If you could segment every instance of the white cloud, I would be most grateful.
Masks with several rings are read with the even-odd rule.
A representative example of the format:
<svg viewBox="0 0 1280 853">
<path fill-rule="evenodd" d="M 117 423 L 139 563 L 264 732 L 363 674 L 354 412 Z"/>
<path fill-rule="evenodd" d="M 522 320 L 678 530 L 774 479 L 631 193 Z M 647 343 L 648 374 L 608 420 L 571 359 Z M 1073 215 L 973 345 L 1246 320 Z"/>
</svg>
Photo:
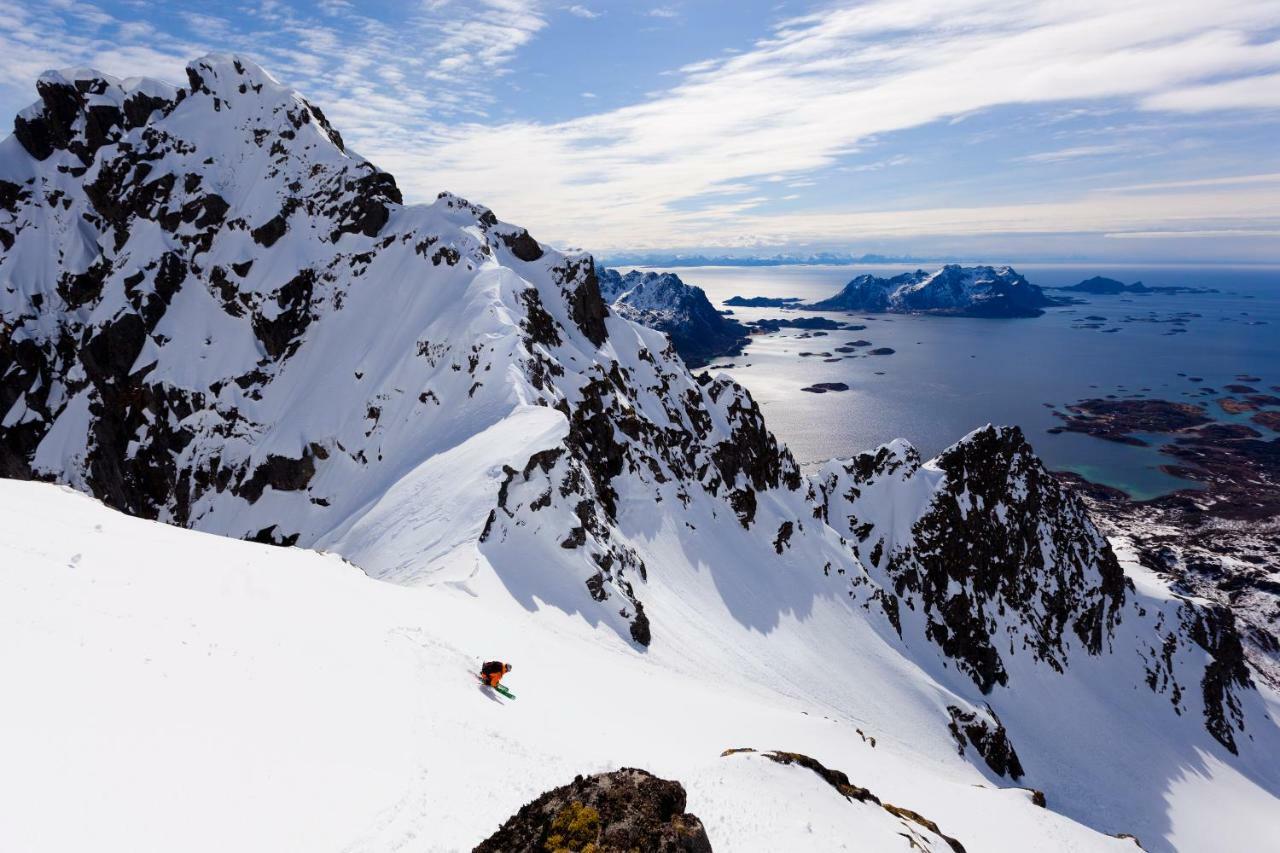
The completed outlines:
<svg viewBox="0 0 1280 853">
<path fill-rule="evenodd" d="M 1079 146 L 1053 150 L 1023 156 L 1017 159 L 1024 162 L 1041 163 L 1052 163 L 1088 157 L 1094 157 L 1127 152 L 1132 150 L 1132 146 L 1124 143 Z"/>
<path fill-rule="evenodd" d="M 1280 173 L 1256 174 L 1146 183 L 1112 187 L 1101 190 L 1112 192 L 1154 192 L 1177 189 L 1197 188 L 1201 187 L 1280 183 Z"/>
<path fill-rule="evenodd" d="M 884 169 L 908 164 L 912 162 L 912 158 L 906 155 L 899 154 L 885 159 L 863 164 L 858 164 L 848 167 L 848 171 L 861 172 L 866 172 L 879 171 Z M 799 184 L 792 184 L 793 187 Z"/>
<path fill-rule="evenodd" d="M 1229 109 L 1241 109 L 1280 108 L 1280 72 L 1176 89 L 1151 95 L 1143 100 L 1142 104 L 1146 109 L 1190 112 L 1199 112 Z"/>
<path fill-rule="evenodd" d="M 995 5 L 980 0 L 877 0 L 782 22 L 771 35 L 740 55 L 690 66 L 675 86 L 641 103 L 560 123 L 473 124 L 440 129 L 435 144 L 414 155 L 377 146 L 367 153 L 401 173 L 421 196 L 444 185 L 492 205 L 505 217 L 549 230 L 551 239 L 602 246 L 702 244 L 731 236 L 739 226 L 692 202 L 725 186 L 777 174 L 799 179 L 828 167 L 872 137 L 1006 104 L 1150 99 L 1210 79 L 1251 74 L 1280 64 L 1280 42 L 1260 38 L 1276 20 L 1275 0 L 1241 0 L 1209 6 L 1198 0 L 1115 4 L 1107 0 L 1079 0 L 1070 4 L 1024 0 Z M 867 217 L 824 212 L 805 222 L 809 229 L 871 227 Z M 1018 223 L 965 216 L 965 227 L 986 230 Z M 1077 227 L 1108 228 L 1104 210 L 1091 223 L 1076 209 Z M 926 218 L 901 215 L 893 219 L 933 228 Z M 1093 196 L 1079 204 L 1100 205 Z"/>
<path fill-rule="evenodd" d="M 1186 230 L 1148 231 L 1140 231 L 1109 233 L 1102 235 L 1109 239 L 1155 239 L 1172 238 L 1183 239 L 1195 237 L 1201 238 L 1244 237 L 1267 238 L 1280 236 L 1280 229 L 1259 229 L 1255 230 L 1237 229 L 1190 229 Z"/>
<path fill-rule="evenodd" d="M 575 16 L 586 19 L 595 19 L 601 17 L 602 13 L 591 9 L 581 5 L 576 4 L 570 6 L 564 7 L 566 11 Z"/>
<path fill-rule="evenodd" d="M 714 245 L 798 235 L 848 240 L 869 234 L 1083 231 L 1098 233 L 1263 229 L 1277 217 L 1275 182 L 1198 183 L 1195 177 L 1160 188 L 1129 186 L 1050 203 L 919 210 L 852 210 L 852 204 L 773 217 L 753 212 L 762 199 L 746 196 L 763 180 L 792 189 L 821 185 L 824 171 L 895 131 L 967 117 L 1004 105 L 1043 103 L 1058 113 L 1115 110 L 1126 104 L 1192 116 L 1206 109 L 1280 106 L 1280 41 L 1275 39 L 1278 0 L 1138 0 L 1120 5 L 1108 0 L 1007 0 L 867 0 L 784 21 L 743 52 L 725 55 L 718 46 L 673 74 L 674 84 L 630 105 L 560 122 L 489 119 L 494 86 L 525 47 L 548 27 L 547 7 L 585 18 L 601 14 L 584 5 L 558 6 L 527 0 L 423 0 L 395 25 L 364 15 L 359 4 L 327 0 L 319 13 L 272 0 L 231 19 L 187 14 L 189 39 L 147 31 L 87 4 L 62 0 L 38 10 L 26 3 L 0 0 L 0 86 L 30 94 L 34 76 L 47 67 L 89 63 L 123 76 L 141 73 L 181 81 L 184 62 L 210 49 L 245 51 L 322 106 L 353 147 L 394 173 L 410 198 L 429 199 L 446 187 L 490 205 L 503 217 L 535 228 L 539 237 L 596 247 Z M 1106 142 L 1032 154 L 1032 163 L 1103 155 Z M 852 173 L 902 165 L 908 158 L 887 152 L 879 161 L 848 166 Z M 679 17 L 675 6 L 640 7 L 654 18 Z"/>
</svg>

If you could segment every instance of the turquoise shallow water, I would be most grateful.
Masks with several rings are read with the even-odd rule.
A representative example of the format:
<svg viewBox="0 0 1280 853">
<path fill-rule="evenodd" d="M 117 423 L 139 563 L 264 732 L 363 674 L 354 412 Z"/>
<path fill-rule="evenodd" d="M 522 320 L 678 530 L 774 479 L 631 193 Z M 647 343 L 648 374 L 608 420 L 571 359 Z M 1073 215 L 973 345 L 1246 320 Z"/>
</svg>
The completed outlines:
<svg viewBox="0 0 1280 853">
<path fill-rule="evenodd" d="M 867 325 L 865 330 L 804 339 L 796 329 L 757 338 L 727 371 L 754 393 L 774 431 L 804 464 L 848 455 L 903 436 L 929 456 L 987 422 L 1020 425 L 1050 467 L 1072 470 L 1146 499 L 1190 484 L 1157 470 L 1168 458 L 1152 447 L 1132 447 L 1074 434 L 1051 435 L 1045 431 L 1059 422 L 1045 404 L 1060 406 L 1082 398 L 1112 394 L 1207 403 L 1211 412 L 1222 420 L 1247 421 L 1248 416 L 1226 416 L 1214 402 L 1241 373 L 1262 378 L 1249 384 L 1267 394 L 1280 384 L 1280 268 L 1018 266 L 1031 282 L 1044 286 L 1070 285 L 1097 274 L 1156 285 L 1214 287 L 1218 294 L 1086 296 L 1087 305 L 1051 309 L 1042 318 L 1005 320 L 889 315 L 862 318 L 838 313 L 825 316 Z M 892 265 L 877 267 L 682 268 L 677 271 L 685 281 L 702 287 L 719 307 L 730 296 L 798 296 L 807 300 L 830 296 L 857 273 L 895 274 L 910 267 Z M 896 354 L 824 363 L 821 357 L 800 357 L 799 352 L 834 352 L 835 347 L 860 337 Z M 849 392 L 815 395 L 799 390 L 814 382 L 845 382 Z M 743 320 L 784 315 L 777 309 L 737 309 L 734 315 Z M 1186 318 L 1185 333 L 1166 334 L 1180 325 L 1165 322 L 1181 312 L 1200 315 Z M 1077 328 L 1088 315 L 1105 317 L 1104 330 Z"/>
</svg>

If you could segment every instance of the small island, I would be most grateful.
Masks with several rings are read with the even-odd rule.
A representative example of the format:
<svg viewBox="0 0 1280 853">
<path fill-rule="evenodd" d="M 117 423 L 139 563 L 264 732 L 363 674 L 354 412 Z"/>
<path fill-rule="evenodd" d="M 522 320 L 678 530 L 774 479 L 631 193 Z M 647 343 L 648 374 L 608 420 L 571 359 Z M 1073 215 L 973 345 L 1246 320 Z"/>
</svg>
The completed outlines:
<svg viewBox="0 0 1280 853">
<path fill-rule="evenodd" d="M 799 297 L 744 297 L 735 295 L 724 302 L 725 305 L 733 307 L 786 307 L 804 301 Z"/>
<path fill-rule="evenodd" d="M 1056 289 L 1069 292 L 1097 295 L 1140 294 L 1196 294 L 1217 293 L 1217 289 L 1180 286 L 1164 286 L 1150 287 L 1139 281 L 1128 285 L 1116 279 L 1100 276 L 1095 276 L 1071 286 Z"/>
</svg>

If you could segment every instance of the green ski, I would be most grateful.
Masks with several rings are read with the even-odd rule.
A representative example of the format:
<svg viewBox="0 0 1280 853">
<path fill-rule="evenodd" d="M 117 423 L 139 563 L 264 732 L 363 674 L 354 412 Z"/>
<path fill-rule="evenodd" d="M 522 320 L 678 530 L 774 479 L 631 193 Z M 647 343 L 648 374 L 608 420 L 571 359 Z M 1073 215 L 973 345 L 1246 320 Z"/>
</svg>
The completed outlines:
<svg viewBox="0 0 1280 853">
<path fill-rule="evenodd" d="M 491 688 L 507 698 L 514 699 L 517 697 L 504 686 L 500 684 Z M 484 678 L 484 676 L 476 675 L 482 686 L 487 687 L 491 687 Z"/>
</svg>

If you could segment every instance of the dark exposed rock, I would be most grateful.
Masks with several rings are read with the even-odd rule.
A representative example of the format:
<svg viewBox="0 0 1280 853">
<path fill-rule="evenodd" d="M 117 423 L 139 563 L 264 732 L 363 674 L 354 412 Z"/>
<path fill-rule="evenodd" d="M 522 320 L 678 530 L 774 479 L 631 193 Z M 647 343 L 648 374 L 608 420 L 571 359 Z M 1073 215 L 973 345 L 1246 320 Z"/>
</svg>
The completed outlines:
<svg viewBox="0 0 1280 853">
<path fill-rule="evenodd" d="M 908 824 L 915 824 L 938 836 L 955 853 L 966 853 L 965 848 L 957 839 L 945 835 L 935 822 L 912 810 L 884 802 L 868 789 L 853 784 L 844 772 L 827 767 L 812 757 L 800 753 L 781 751 L 759 753 L 765 758 L 782 765 L 794 765 L 810 770 L 848 800 L 878 806 L 891 815 Z M 756 753 L 752 748 L 738 748 L 722 751 L 722 757 Z M 915 841 L 911 846 L 916 847 Z"/>
<path fill-rule="evenodd" d="M 526 262 L 531 262 L 537 260 L 543 256 L 543 250 L 536 240 L 524 228 L 514 233 L 500 235 L 500 238 L 510 251 L 519 259 Z"/>
<path fill-rule="evenodd" d="M 1100 654 L 1106 651 L 1126 599 L 1126 579 L 1109 545 L 1092 524 L 1081 501 L 1046 471 L 1018 429 L 985 427 L 945 451 L 931 464 L 946 476 L 931 487 L 932 496 L 912 527 L 912 536 L 905 542 L 849 513 L 850 504 L 885 480 L 904 481 L 920 476 L 920 457 L 911 446 L 896 442 L 842 463 L 816 484 L 814 513 L 855 541 L 855 549 L 866 564 L 885 573 L 889 587 L 883 591 L 923 617 L 925 637 L 935 643 L 948 662 L 969 676 L 984 693 L 1009 682 L 1004 655 L 1016 653 L 1008 637 L 1017 636 L 1016 649 L 1060 672 L 1075 653 Z"/>
<path fill-rule="evenodd" d="M 18 184 L 4 180 L 0 180 L 0 210 L 12 213 L 16 213 L 18 201 L 27 201 L 30 197 L 30 193 Z"/>
<path fill-rule="evenodd" d="M 686 792 L 678 782 L 663 780 L 643 770 L 628 768 L 575 779 L 571 783 L 546 793 L 521 808 L 494 833 L 475 848 L 476 853 L 542 853 L 555 850 L 578 851 L 592 850 L 601 853 L 630 853 L 637 850 L 667 853 L 710 853 L 712 848 L 699 818 L 686 812 Z"/>
<path fill-rule="evenodd" d="M 1236 688 L 1253 688 L 1253 683 L 1249 668 L 1246 663 L 1242 643 L 1231 611 L 1224 606 L 1208 607 L 1203 606 L 1190 610 L 1189 637 L 1212 657 L 1212 661 L 1206 667 L 1201 684 L 1205 706 L 1206 727 L 1213 736 L 1233 754 L 1238 754 L 1234 733 L 1244 728 L 1243 714 L 1236 692 Z"/>
<path fill-rule="evenodd" d="M 868 789 L 852 784 L 848 776 L 844 772 L 828 768 L 815 759 L 799 753 L 780 751 L 763 752 L 764 757 L 779 764 L 800 766 L 814 772 L 845 798 L 862 802 L 869 802 L 880 805 L 882 801 Z M 746 750 L 735 750 L 732 752 L 741 752 Z"/>
<path fill-rule="evenodd" d="M 559 346 L 562 342 L 555 321 L 542 305 L 541 298 L 536 288 L 528 288 L 520 293 L 519 298 L 526 308 L 526 317 L 522 324 L 526 334 L 526 347 L 532 349 L 535 344 L 546 346 Z"/>
<path fill-rule="evenodd" d="M 81 360 L 89 377 L 96 382 L 107 383 L 124 383 L 129 375 L 130 369 L 141 350 L 145 340 L 145 325 L 138 315 L 130 313 L 121 316 L 104 326 L 100 332 L 91 339 L 81 356 Z"/>
<path fill-rule="evenodd" d="M 640 324 L 666 333 L 688 367 L 699 367 L 717 358 L 740 353 L 749 340 L 747 328 L 716 311 L 701 288 L 687 284 L 674 274 L 636 271 L 623 274 L 613 269 L 597 267 L 596 271 L 603 297 L 617 314 Z"/>
<path fill-rule="evenodd" d="M 347 184 L 343 203 L 336 211 L 337 226 L 330 237 L 334 242 L 344 233 L 357 233 L 369 237 L 377 236 L 390 217 L 389 204 L 403 204 L 402 196 L 392 175 L 370 167 L 371 171 Z M 313 106 L 311 111 L 319 113 Z"/>
<path fill-rule="evenodd" d="M 276 360 L 284 355 L 306 329 L 312 319 L 311 305 L 316 278 L 315 270 L 305 269 L 277 291 L 275 302 L 279 310 L 274 317 L 269 318 L 257 313 L 252 320 L 254 333 L 262 343 L 268 356 Z"/>
<path fill-rule="evenodd" d="M 967 712 L 950 704 L 947 709 L 950 716 L 948 727 L 957 744 L 959 752 L 962 756 L 967 746 L 972 745 L 991 770 L 1000 776 L 1007 776 L 1015 780 L 1021 778 L 1024 772 L 1017 755 L 999 718 L 988 705 L 987 709 L 992 721 L 985 720 L 976 712 Z"/>
<path fill-rule="evenodd" d="M 77 308 L 95 300 L 101 295 L 104 282 L 111 271 L 110 263 L 100 258 L 88 267 L 84 272 L 75 274 L 64 273 L 58 284 L 58 292 L 68 308 Z"/>
<path fill-rule="evenodd" d="M 294 546 L 299 538 L 299 534 L 281 534 L 278 530 L 278 525 L 273 524 L 256 532 L 246 539 L 262 544 L 290 547 Z"/>
<path fill-rule="evenodd" d="M 1280 412 L 1270 411 L 1258 412 L 1251 416 L 1251 420 L 1255 423 L 1277 432 L 1280 432 Z"/>
<path fill-rule="evenodd" d="M 124 123 L 126 129 L 131 129 L 145 125 L 155 111 L 166 113 L 174 107 L 174 102 L 162 97 L 136 91 L 124 101 Z"/>
<path fill-rule="evenodd" d="M 309 447 L 304 452 L 301 458 L 296 459 L 274 454 L 268 456 L 264 462 L 256 468 L 251 476 L 236 488 L 235 492 L 251 503 L 255 503 L 261 496 L 266 487 L 270 487 L 278 491 L 298 491 L 306 488 L 315 473 L 314 450 Z"/>
<path fill-rule="evenodd" d="M 787 546 L 794 531 L 794 524 L 790 521 L 784 521 L 780 526 L 776 537 L 773 544 L 776 553 L 781 554 Z"/>
<path fill-rule="evenodd" d="M 999 600 L 1018 613 L 1040 612 L 1029 624 L 1035 655 L 1059 669 L 1067 662 L 1063 635 L 1069 630 L 1091 654 L 1099 654 L 1125 599 L 1124 575 L 1108 544 L 1089 541 L 1084 507 L 1044 469 L 1017 428 L 986 428 L 942 454 L 935 464 L 948 475 L 947 490 L 951 500 L 935 500 L 934 509 L 916 523 L 917 544 L 910 567 L 906 560 L 896 571 L 902 588 L 918 587 L 930 620 L 928 634 L 986 693 L 996 684 L 1006 684 L 1005 670 L 995 643 L 995 626 L 987 624 L 985 602 Z M 967 512 L 962 497 L 990 508 L 1010 501 L 1010 483 L 1020 483 L 1021 498 L 1003 522 L 996 514 Z M 1052 570 L 1062 575 L 1057 583 L 1047 584 L 1046 545 L 1059 557 Z M 1092 570 L 1100 574 L 1097 586 L 1086 579 Z M 1040 519 L 1054 519 L 1048 526 Z"/>
<path fill-rule="evenodd" d="M 644 611 L 643 604 L 638 601 L 635 602 L 636 612 L 630 627 L 630 632 L 633 640 L 640 645 L 646 647 L 650 645 L 652 639 L 649 621 Z"/>
<path fill-rule="evenodd" d="M 193 225 L 198 229 L 205 229 L 217 227 L 221 224 L 230 208 L 227 202 L 221 196 L 211 193 L 192 200 L 184 205 L 181 212 L 182 221 Z"/>
<path fill-rule="evenodd" d="M 1134 436 L 1133 432 L 1169 432 L 1204 425 L 1212 420 L 1199 407 L 1189 404 L 1149 399 L 1127 400 L 1087 399 L 1065 407 L 1071 415 L 1057 415 L 1064 420 L 1064 430 L 1081 432 L 1116 442 L 1140 445 L 1145 444 L 1143 440 Z"/>
<path fill-rule="evenodd" d="M 264 247 L 268 248 L 274 245 L 288 230 L 288 218 L 298 205 L 291 200 L 285 204 L 280 212 L 266 222 L 251 231 L 251 235 L 254 241 Z"/>
<path fill-rule="evenodd" d="M 569 261 L 564 268 L 554 271 L 560 273 L 560 283 L 568 289 L 567 295 L 573 321 L 590 341 L 597 346 L 602 345 L 607 337 L 605 322 L 609 312 L 601 295 L 593 263 L 589 257 L 575 263 Z"/>
</svg>

